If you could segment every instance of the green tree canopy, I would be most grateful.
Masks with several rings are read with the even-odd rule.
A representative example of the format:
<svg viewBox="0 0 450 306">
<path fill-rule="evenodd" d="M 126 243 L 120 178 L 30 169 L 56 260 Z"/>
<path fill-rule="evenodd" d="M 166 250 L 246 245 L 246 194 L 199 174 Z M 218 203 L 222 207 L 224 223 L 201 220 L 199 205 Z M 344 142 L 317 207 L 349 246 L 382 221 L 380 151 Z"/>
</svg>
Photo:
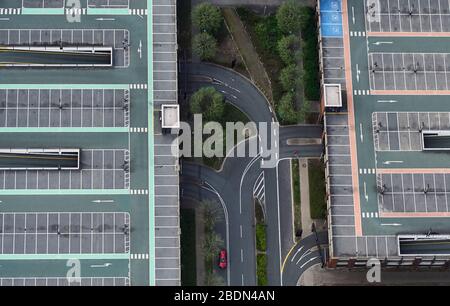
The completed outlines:
<svg viewBox="0 0 450 306">
<path fill-rule="evenodd" d="M 196 55 L 202 60 L 208 60 L 214 57 L 217 51 L 217 42 L 215 38 L 211 35 L 207 33 L 200 33 L 195 36 L 193 40 L 193 50 Z"/>
<path fill-rule="evenodd" d="M 297 0 L 288 0 L 282 4 L 279 8 L 276 15 L 277 19 L 278 25 L 282 32 L 286 34 L 299 34 L 302 28 L 302 20 L 304 20 L 304 11 L 300 5 Z"/>
<path fill-rule="evenodd" d="M 295 92 L 302 84 L 302 74 L 300 69 L 297 65 L 293 64 L 287 66 L 280 71 L 280 82 L 284 90 L 290 92 Z"/>
<path fill-rule="evenodd" d="M 283 124 L 295 124 L 297 121 L 297 113 L 294 107 L 294 102 L 295 96 L 292 92 L 287 92 L 281 99 L 278 105 L 277 110 L 278 115 L 280 120 Z"/>
<path fill-rule="evenodd" d="M 223 95 L 217 91 L 214 87 L 205 87 L 200 89 L 191 96 L 190 101 L 190 107 L 191 113 L 196 114 L 203 114 L 204 121 L 218 121 L 222 118 L 224 113 L 225 103 Z"/>
<path fill-rule="evenodd" d="M 206 32 L 213 35 L 217 33 L 221 26 L 223 17 L 222 16 L 220 9 L 209 3 L 205 2 L 195 6 L 192 12 L 192 21 L 195 26 L 202 32 Z M 182 0 L 187 1 L 189 0 Z"/>
<path fill-rule="evenodd" d="M 284 63 L 288 65 L 296 62 L 301 56 L 300 42 L 300 38 L 298 36 L 294 35 L 289 35 L 281 38 L 277 45 L 277 49 L 281 59 L 282 59 Z"/>
</svg>

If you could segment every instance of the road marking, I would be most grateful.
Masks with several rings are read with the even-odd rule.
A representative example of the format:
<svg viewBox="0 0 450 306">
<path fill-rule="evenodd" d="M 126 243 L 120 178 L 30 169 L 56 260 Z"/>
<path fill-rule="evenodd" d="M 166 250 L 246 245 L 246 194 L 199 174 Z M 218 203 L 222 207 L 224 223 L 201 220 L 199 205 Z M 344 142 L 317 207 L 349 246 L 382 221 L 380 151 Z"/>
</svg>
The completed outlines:
<svg viewBox="0 0 450 306">
<path fill-rule="evenodd" d="M 241 258 L 241 262 L 243 262 L 243 249 L 241 249 L 240 252 Z"/>
<path fill-rule="evenodd" d="M 296 256 L 304 247 L 305 246 L 301 246 L 296 252 L 293 256 L 291 260 L 292 263 L 293 261 Z"/>
<path fill-rule="evenodd" d="M 96 203 L 114 203 L 114 200 L 94 200 L 91 202 Z"/>
<path fill-rule="evenodd" d="M 388 44 L 393 44 L 393 42 L 391 41 L 379 41 L 372 44 L 379 46 L 377 45 Z"/>
<path fill-rule="evenodd" d="M 243 287 L 244 283 L 244 276 L 245 275 L 241 274 L 241 284 Z"/>
<path fill-rule="evenodd" d="M 379 225 L 383 226 L 400 226 L 403 224 L 395 223 L 383 223 Z"/>
<path fill-rule="evenodd" d="M 303 269 L 305 265 L 319 257 L 316 256 L 310 259 L 302 265 L 301 264 L 300 268 Z"/>
<path fill-rule="evenodd" d="M 138 51 L 140 60 L 142 57 L 142 40 L 139 41 L 139 46 Z"/>
<path fill-rule="evenodd" d="M 366 201 L 368 201 L 369 198 L 367 193 L 366 182 L 364 182 L 364 192 Z"/>
<path fill-rule="evenodd" d="M 112 266 L 112 263 L 104 263 L 106 264 L 91 265 L 89 266 L 92 268 L 103 268 Z"/>
<path fill-rule="evenodd" d="M 381 103 L 396 103 L 399 101 L 395 100 L 379 100 L 376 102 Z"/>
<path fill-rule="evenodd" d="M 354 25 L 355 23 L 355 13 L 353 5 L 352 7 L 352 21 Z"/>
<path fill-rule="evenodd" d="M 240 224 L 240 238 L 244 238 L 243 237 L 242 224 L 241 226 Z"/>
<path fill-rule="evenodd" d="M 114 18 L 96 18 L 97 21 L 113 21 L 116 19 Z"/>
<path fill-rule="evenodd" d="M 297 260 L 296 264 L 297 266 L 299 262 L 305 257 L 311 254 L 312 253 L 310 249 L 309 249 L 304 253 L 303 253 L 301 257 Z"/>
<path fill-rule="evenodd" d="M 359 83 L 360 77 L 359 76 L 361 71 L 359 69 L 359 64 L 356 64 L 356 71 L 357 75 L 356 73 L 357 82 Z"/>
<path fill-rule="evenodd" d="M 363 131 L 362 123 L 360 123 L 360 137 L 362 144 L 364 140 Z"/>
<path fill-rule="evenodd" d="M 382 163 L 386 165 L 395 164 L 400 164 L 404 162 L 402 161 L 385 161 Z"/>
</svg>

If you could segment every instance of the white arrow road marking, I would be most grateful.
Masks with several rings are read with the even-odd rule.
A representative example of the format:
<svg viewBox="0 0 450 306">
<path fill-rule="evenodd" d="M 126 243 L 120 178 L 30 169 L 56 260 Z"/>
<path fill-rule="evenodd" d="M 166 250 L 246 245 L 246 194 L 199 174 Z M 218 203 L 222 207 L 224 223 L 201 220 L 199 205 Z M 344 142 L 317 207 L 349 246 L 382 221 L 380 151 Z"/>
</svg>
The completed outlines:
<svg viewBox="0 0 450 306">
<path fill-rule="evenodd" d="M 376 102 L 381 103 L 396 103 L 399 101 L 395 100 L 379 100 Z"/>
<path fill-rule="evenodd" d="M 373 43 L 373 44 L 379 46 L 377 45 L 386 44 L 393 44 L 393 42 L 391 41 L 381 41 L 377 42 Z"/>
<path fill-rule="evenodd" d="M 140 60 L 142 57 L 142 42 L 140 39 L 138 51 L 139 55 Z"/>
<path fill-rule="evenodd" d="M 312 252 L 310 249 L 308 250 L 304 253 L 302 255 L 298 260 L 296 263 L 296 265 L 305 257 L 311 254 Z"/>
<path fill-rule="evenodd" d="M 360 123 L 360 137 L 362 143 L 364 141 L 363 130 L 362 123 Z"/>
<path fill-rule="evenodd" d="M 366 182 L 364 182 L 364 192 L 366 201 L 368 201 L 368 197 L 369 198 L 367 193 Z"/>
<path fill-rule="evenodd" d="M 317 258 L 319 257 L 316 256 L 310 259 L 302 265 L 300 267 L 302 270 L 304 266 L 310 262 L 316 259 Z"/>
<path fill-rule="evenodd" d="M 96 18 L 96 20 L 101 21 L 113 21 L 116 19 L 114 18 Z"/>
<path fill-rule="evenodd" d="M 355 13 L 353 5 L 352 7 L 352 21 L 354 25 L 355 23 Z"/>
<path fill-rule="evenodd" d="M 96 203 L 114 203 L 114 200 L 94 200 L 91 202 Z"/>
<path fill-rule="evenodd" d="M 359 68 L 359 66 L 360 65 L 356 64 L 356 69 L 357 75 L 356 73 L 357 82 L 359 82 L 360 78 L 360 72 L 361 72 Z"/>
<path fill-rule="evenodd" d="M 402 226 L 402 224 L 396 223 L 383 223 L 379 225 L 383 226 Z"/>
<path fill-rule="evenodd" d="M 393 164 L 397 164 L 395 163 L 400 164 L 404 162 L 402 161 L 387 161 L 383 162 L 383 164 L 388 165 Z"/>
<path fill-rule="evenodd" d="M 296 252 L 293 256 L 291 260 L 292 263 L 293 261 L 296 256 L 304 247 L 305 246 L 301 246 Z"/>
<path fill-rule="evenodd" d="M 106 263 L 104 264 L 94 265 L 90 265 L 90 267 L 95 268 L 99 268 L 108 267 L 112 265 L 111 263 Z"/>
</svg>

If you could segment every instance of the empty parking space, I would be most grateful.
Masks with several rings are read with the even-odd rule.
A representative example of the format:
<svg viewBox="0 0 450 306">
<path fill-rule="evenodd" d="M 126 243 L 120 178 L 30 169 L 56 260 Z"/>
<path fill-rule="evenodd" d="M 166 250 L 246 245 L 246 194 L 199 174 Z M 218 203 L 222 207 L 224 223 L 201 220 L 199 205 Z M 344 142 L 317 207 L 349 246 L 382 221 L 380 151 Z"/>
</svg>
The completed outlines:
<svg viewBox="0 0 450 306">
<path fill-rule="evenodd" d="M 0 127 L 129 127 L 129 107 L 130 99 L 128 90 L 98 89 L 100 90 L 84 89 L 57 90 L 39 89 L 10 89 L 6 90 L 0 90 Z"/>
<path fill-rule="evenodd" d="M 371 0 L 366 2 L 368 5 L 366 17 L 366 27 L 369 32 L 446 32 L 450 31 L 450 6 L 447 0 Z"/>
<path fill-rule="evenodd" d="M 128 8 L 129 6 L 129 0 L 88 0 L 88 7 L 91 8 Z"/>
<path fill-rule="evenodd" d="M 429 173 L 398 173 L 400 174 L 391 173 L 389 174 L 381 174 L 377 175 L 378 202 L 381 211 L 386 212 L 425 212 L 429 213 L 438 212 L 449 212 L 448 202 L 450 195 L 450 174 L 436 173 L 435 174 Z"/>
<path fill-rule="evenodd" d="M 2 29 L 0 32 L 0 45 L 88 45 L 92 45 L 114 47 L 114 54 L 113 64 L 115 68 L 128 67 L 130 62 L 130 57 L 128 45 L 130 41 L 129 31 L 122 29 L 35 29 Z"/>
<path fill-rule="evenodd" d="M 6 170 L 0 171 L 0 189 L 6 190 L 27 189 L 49 189 L 53 190 L 88 189 L 129 189 L 129 152 L 123 149 L 111 150 L 104 150 L 96 149 L 94 150 L 81 150 L 81 162 L 80 166 L 81 170 L 59 171 L 43 171 L 39 170 L 35 171 L 18 171 Z"/>
<path fill-rule="evenodd" d="M 78 254 L 109 253 L 124 253 L 129 252 L 129 235 L 130 221 L 128 213 L 116 212 L 106 213 L 94 212 L 48 213 L 0 213 L 0 248 L 1 254 Z"/>
<path fill-rule="evenodd" d="M 64 6 L 64 0 L 22 0 L 22 7 L 27 8 L 63 8 Z"/>
<path fill-rule="evenodd" d="M 446 53 L 369 53 L 369 65 L 370 87 L 374 90 L 450 90 L 450 54 Z"/>
<path fill-rule="evenodd" d="M 422 131 L 441 131 L 450 130 L 450 112 L 376 112 L 372 114 L 372 119 L 374 139 L 374 146 L 376 151 L 422 151 Z"/>
<path fill-rule="evenodd" d="M 0 278 L 0 286 L 129 286 L 130 284 L 129 278 L 121 277 L 81 277 L 76 280 L 69 283 L 68 277 L 28 277 L 26 278 Z"/>
</svg>

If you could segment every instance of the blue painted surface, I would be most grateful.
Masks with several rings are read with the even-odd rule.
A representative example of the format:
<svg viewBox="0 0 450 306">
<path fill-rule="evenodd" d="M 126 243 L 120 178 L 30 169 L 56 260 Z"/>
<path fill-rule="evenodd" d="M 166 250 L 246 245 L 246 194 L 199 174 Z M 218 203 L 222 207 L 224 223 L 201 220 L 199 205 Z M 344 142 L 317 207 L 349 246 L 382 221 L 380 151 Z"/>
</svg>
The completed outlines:
<svg viewBox="0 0 450 306">
<path fill-rule="evenodd" d="M 342 5 L 341 0 L 320 0 L 321 29 L 321 33 L 322 37 L 343 37 L 342 22 Z"/>
</svg>

